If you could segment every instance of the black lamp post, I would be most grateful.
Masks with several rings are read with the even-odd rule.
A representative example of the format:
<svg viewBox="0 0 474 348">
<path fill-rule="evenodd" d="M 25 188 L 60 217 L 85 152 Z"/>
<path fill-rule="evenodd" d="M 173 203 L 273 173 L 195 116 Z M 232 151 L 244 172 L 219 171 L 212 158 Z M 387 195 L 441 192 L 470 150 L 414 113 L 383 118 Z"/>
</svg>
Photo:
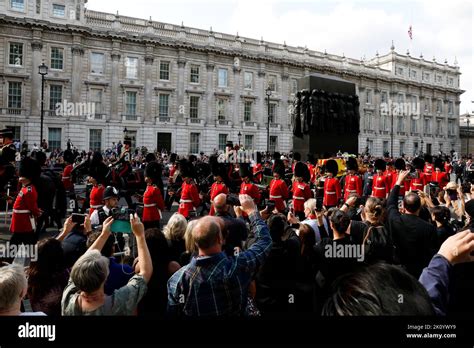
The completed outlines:
<svg viewBox="0 0 474 348">
<path fill-rule="evenodd" d="M 41 113 L 40 118 L 41 116 L 40 135 L 40 140 L 39 145 L 40 143 L 40 147 L 42 150 L 43 138 L 43 133 L 44 113 L 44 89 L 45 77 L 48 73 L 48 66 L 46 66 L 43 61 L 43 63 L 38 67 L 39 71 L 38 73 L 42 76 L 41 99 Z"/>
<path fill-rule="evenodd" d="M 468 158 L 470 153 L 469 149 L 470 131 L 470 116 L 471 116 L 468 112 L 466 116 L 467 130 L 467 145 L 466 154 Z"/>
<path fill-rule="evenodd" d="M 390 157 L 393 157 L 393 141 L 394 133 L 393 135 L 394 129 L 393 131 L 394 125 L 394 117 L 393 106 L 390 107 L 391 117 L 391 134 L 390 138 L 391 144 Z"/>
<path fill-rule="evenodd" d="M 240 148 L 241 143 L 241 139 L 242 135 L 240 131 L 239 132 L 237 136 L 238 136 L 238 142 Z"/>
<path fill-rule="evenodd" d="M 270 97 L 272 93 L 272 91 L 270 87 L 269 86 L 266 90 L 267 100 L 267 105 L 268 117 L 267 124 L 267 152 L 269 152 L 270 136 Z"/>
<path fill-rule="evenodd" d="M 422 138 L 421 141 L 421 149 L 420 154 L 423 155 L 424 151 L 423 153 L 424 149 L 423 151 L 423 146 L 424 142 Z"/>
<path fill-rule="evenodd" d="M 368 157 L 369 153 L 369 140 L 370 142 L 369 138 L 366 138 L 366 154 Z"/>
</svg>

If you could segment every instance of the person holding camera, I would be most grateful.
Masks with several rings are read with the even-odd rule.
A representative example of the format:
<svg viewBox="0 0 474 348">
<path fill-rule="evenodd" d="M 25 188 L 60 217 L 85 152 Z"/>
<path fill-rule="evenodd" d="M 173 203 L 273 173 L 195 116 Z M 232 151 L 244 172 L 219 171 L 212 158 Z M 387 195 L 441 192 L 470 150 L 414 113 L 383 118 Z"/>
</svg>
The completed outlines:
<svg viewBox="0 0 474 348">
<path fill-rule="evenodd" d="M 465 206 L 464 195 L 460 186 L 453 182 L 449 182 L 446 186 L 444 196 L 445 206 L 450 210 L 451 214 L 451 218 L 461 223 L 463 220 L 465 213 Z"/>
</svg>

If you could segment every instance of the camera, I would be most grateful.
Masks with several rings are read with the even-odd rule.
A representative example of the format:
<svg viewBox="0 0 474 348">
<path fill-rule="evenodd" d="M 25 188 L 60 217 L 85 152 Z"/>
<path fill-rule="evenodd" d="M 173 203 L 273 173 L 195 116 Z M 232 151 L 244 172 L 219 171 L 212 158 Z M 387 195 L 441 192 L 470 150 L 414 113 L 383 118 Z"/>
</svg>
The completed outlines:
<svg viewBox="0 0 474 348">
<path fill-rule="evenodd" d="M 272 212 L 275 208 L 275 202 L 271 200 L 267 201 L 267 203 L 266 210 L 270 212 Z"/>
<path fill-rule="evenodd" d="M 72 222 L 78 224 L 83 224 L 85 219 L 85 216 L 87 215 L 83 214 L 73 213 L 72 215 L 71 213 Z"/>
<path fill-rule="evenodd" d="M 316 201 L 316 209 L 315 207 L 316 212 L 321 212 L 323 209 L 323 199 L 321 198 L 317 198 Z"/>
<path fill-rule="evenodd" d="M 130 221 L 130 214 L 135 214 L 135 211 L 133 209 L 123 208 L 113 208 L 110 215 L 114 220 L 111 226 L 111 232 L 118 233 L 123 233 L 130 234 L 132 233 Z"/>
</svg>

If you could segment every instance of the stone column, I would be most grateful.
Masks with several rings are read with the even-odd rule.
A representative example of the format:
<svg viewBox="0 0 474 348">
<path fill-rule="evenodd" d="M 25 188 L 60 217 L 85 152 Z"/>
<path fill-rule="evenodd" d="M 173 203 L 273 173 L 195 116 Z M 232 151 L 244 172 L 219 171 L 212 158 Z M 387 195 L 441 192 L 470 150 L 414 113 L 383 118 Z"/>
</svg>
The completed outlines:
<svg viewBox="0 0 474 348">
<path fill-rule="evenodd" d="M 31 115 L 36 116 L 40 116 L 41 88 L 41 76 L 38 72 L 38 68 L 42 62 L 42 51 L 43 45 L 41 41 L 34 41 L 31 43 L 33 54 L 32 60 L 33 68 L 31 90 Z M 27 112 L 27 117 L 29 116 Z"/>
<path fill-rule="evenodd" d="M 282 132 L 288 130 L 288 126 L 290 123 L 288 112 L 289 87 L 289 76 L 288 67 L 284 66 L 282 75 L 281 76 L 282 82 L 281 93 L 281 97 L 282 103 L 281 101 L 280 119 L 276 121 L 281 125 Z"/>
<path fill-rule="evenodd" d="M 119 77 L 120 67 L 119 67 L 121 55 L 118 51 L 113 51 L 111 55 L 112 65 L 111 91 L 111 103 L 110 114 L 109 116 L 111 120 L 118 121 L 120 120 L 119 109 Z"/>
<path fill-rule="evenodd" d="M 206 90 L 207 100 L 207 105 L 206 124 L 209 124 L 213 122 L 213 112 L 215 109 L 214 86 L 214 71 L 215 67 L 213 57 L 209 57 L 208 61 L 206 65 L 207 75 L 207 86 Z"/>
<path fill-rule="evenodd" d="M 72 81 L 71 79 L 72 86 L 71 93 L 72 93 L 71 97 L 73 103 L 77 103 L 82 102 L 81 94 L 82 78 L 82 58 L 84 54 L 84 49 L 79 46 L 74 46 L 71 48 L 72 54 Z"/>
<path fill-rule="evenodd" d="M 154 57 L 148 54 L 145 58 L 145 90 L 144 94 L 145 100 L 145 109 L 143 122 L 148 122 L 153 121 L 153 113 L 152 109 L 153 101 L 153 94 L 152 96 L 153 89 L 152 85 L 153 67 Z"/>
<path fill-rule="evenodd" d="M 265 92 L 266 86 L 266 82 L 265 78 L 266 74 L 265 69 L 265 64 L 261 62 L 260 67 L 258 74 L 258 82 L 256 83 L 257 89 L 258 105 L 256 105 L 258 112 L 259 116 L 256 121 L 259 126 L 258 127 L 260 136 L 258 137 L 260 140 L 260 150 L 267 151 L 267 127 L 268 115 L 266 94 Z M 256 145 L 258 147 L 257 142 Z"/>
<path fill-rule="evenodd" d="M 178 121 L 184 121 L 184 118 L 189 118 L 188 109 L 183 113 L 178 112 L 184 107 L 185 103 L 184 99 L 185 91 L 185 67 L 186 63 L 185 54 L 185 50 L 180 49 L 178 53 L 178 61 L 177 59 L 178 67 L 177 93 Z"/>
<path fill-rule="evenodd" d="M 233 92 L 234 97 L 233 114 L 232 120 L 233 126 L 234 124 L 239 131 L 241 127 L 240 120 L 240 110 L 239 110 L 241 90 L 241 76 L 240 71 L 241 73 L 240 63 L 239 59 L 237 57 L 234 61 L 233 72 L 234 70 L 234 94 Z"/>
</svg>

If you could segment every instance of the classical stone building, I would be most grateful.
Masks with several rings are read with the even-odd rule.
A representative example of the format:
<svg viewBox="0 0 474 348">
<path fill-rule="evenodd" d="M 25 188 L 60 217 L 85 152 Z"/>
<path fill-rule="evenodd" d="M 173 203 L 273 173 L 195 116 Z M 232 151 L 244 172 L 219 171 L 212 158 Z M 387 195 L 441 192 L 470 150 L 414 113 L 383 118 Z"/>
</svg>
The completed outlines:
<svg viewBox="0 0 474 348">
<path fill-rule="evenodd" d="M 289 151 L 293 147 L 289 114 L 298 79 L 314 72 L 338 76 L 355 83 L 360 98 L 361 130 L 358 150 L 379 155 L 393 147 L 393 154 L 460 150 L 458 119 L 459 115 L 460 77 L 459 67 L 397 53 L 393 45 L 389 53 L 370 60 L 359 60 L 287 45 L 274 43 L 204 30 L 88 10 L 84 6 L 85 0 L 7 0 L 0 2 L 0 109 L 0 126 L 13 127 L 17 138 L 32 145 L 40 141 L 41 76 L 37 67 L 44 62 L 50 69 L 45 77 L 44 118 L 44 137 L 52 148 L 65 147 L 68 138 L 80 149 L 103 149 L 122 139 L 125 128 L 137 146 L 145 146 L 151 149 L 164 148 L 181 153 L 208 152 L 225 146 L 226 141 L 240 142 L 248 148 L 263 150 L 267 147 L 267 124 L 270 113 L 270 150 Z M 393 103 L 414 102 L 420 112 L 412 117 L 413 110 L 395 113 Z M 390 106 L 388 114 L 383 116 L 382 102 Z M 58 102 L 65 106 L 64 113 L 57 113 Z M 266 93 L 268 86 L 272 91 L 268 107 Z"/>
</svg>

